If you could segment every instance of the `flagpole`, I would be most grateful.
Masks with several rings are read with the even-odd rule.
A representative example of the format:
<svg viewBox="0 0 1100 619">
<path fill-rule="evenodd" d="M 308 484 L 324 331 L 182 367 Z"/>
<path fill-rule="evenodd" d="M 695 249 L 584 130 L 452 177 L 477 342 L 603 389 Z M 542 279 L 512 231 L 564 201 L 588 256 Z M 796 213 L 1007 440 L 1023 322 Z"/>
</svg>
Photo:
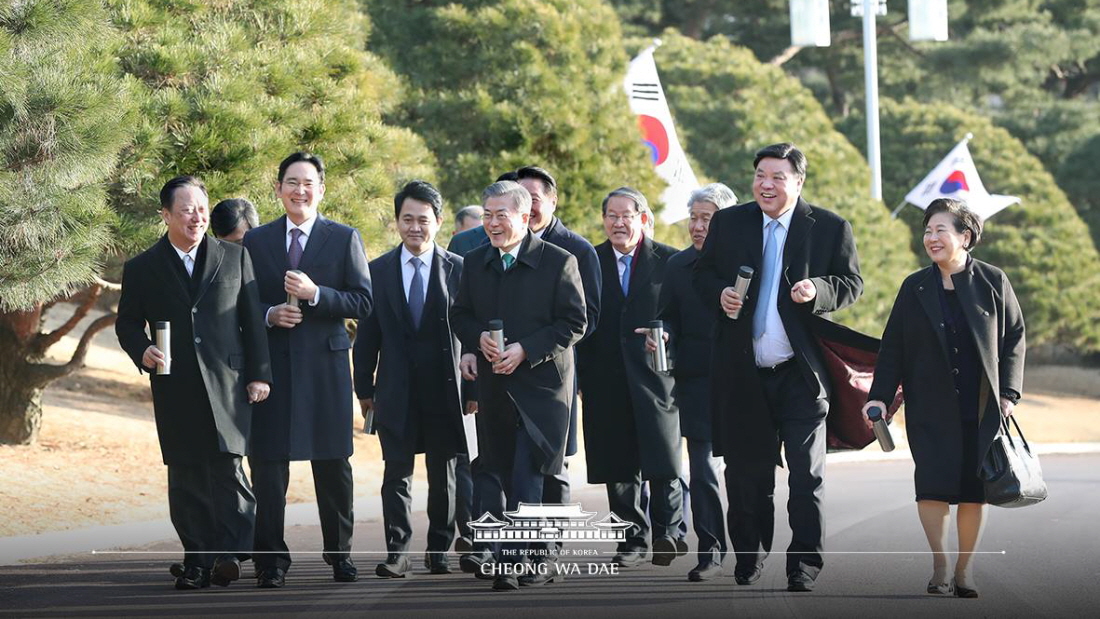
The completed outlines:
<svg viewBox="0 0 1100 619">
<path fill-rule="evenodd" d="M 898 215 L 907 203 L 907 201 L 903 199 L 891 213 L 891 218 L 896 219 Z"/>
<path fill-rule="evenodd" d="M 863 0 L 862 6 L 865 79 L 866 115 L 868 152 L 868 160 L 871 170 L 871 199 L 882 201 L 882 180 L 880 148 L 877 49 L 876 14 L 879 0 Z"/>
</svg>

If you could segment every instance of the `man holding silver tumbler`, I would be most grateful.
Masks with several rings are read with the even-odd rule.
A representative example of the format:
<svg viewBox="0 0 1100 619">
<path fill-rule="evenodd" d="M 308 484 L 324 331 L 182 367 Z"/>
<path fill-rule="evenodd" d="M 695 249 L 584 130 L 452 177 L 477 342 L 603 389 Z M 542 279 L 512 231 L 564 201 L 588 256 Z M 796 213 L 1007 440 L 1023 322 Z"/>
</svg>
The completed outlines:
<svg viewBox="0 0 1100 619">
<path fill-rule="evenodd" d="M 206 237 L 209 201 L 202 181 L 189 175 L 171 179 L 160 192 L 161 214 L 168 231 L 153 247 L 125 263 L 116 332 L 121 346 L 141 372 L 150 373 L 156 423 L 163 459 L 167 466 L 170 516 L 186 552 L 183 565 L 174 567 L 176 589 L 199 589 L 212 583 L 224 586 L 241 576 L 240 558 L 251 550 L 256 500 L 241 465 L 250 433 L 252 414 L 250 404 L 263 401 L 269 394 L 272 377 L 267 342 L 259 310 L 259 297 L 249 253 L 240 246 Z"/>
<path fill-rule="evenodd" d="M 267 402 L 257 408 L 249 460 L 257 499 L 255 556 L 259 588 L 282 588 L 291 558 L 283 533 L 290 460 L 311 460 L 323 541 L 323 559 L 332 566 L 334 580 L 345 583 L 357 580 L 357 570 L 350 557 L 353 522 L 353 483 L 351 465 L 353 421 L 352 384 L 349 354 L 351 346 L 344 319 L 366 319 L 372 308 L 371 282 L 362 241 L 356 229 L 326 219 L 317 212 L 325 191 L 324 162 L 313 153 L 297 152 L 282 160 L 274 186 L 287 214 L 246 234 L 243 245 L 253 254 L 261 298 L 260 319 L 266 322 L 276 386 Z"/>
<path fill-rule="evenodd" d="M 714 453 L 725 457 L 729 534 L 737 558 L 734 573 L 738 585 L 750 585 L 760 578 L 764 560 L 771 549 L 774 526 L 773 496 L 780 444 L 784 447 L 790 490 L 788 513 L 793 538 L 785 556 L 788 591 L 811 592 L 822 566 L 824 468 L 826 449 L 826 419 L 832 389 L 821 351 L 809 328 L 812 319 L 855 303 L 863 289 L 852 228 L 843 218 L 800 198 L 807 167 L 805 155 L 792 144 L 782 142 L 759 150 L 754 161 L 753 202 L 715 213 L 694 271 L 695 287 L 717 319 L 711 370 Z M 736 291 L 735 282 L 743 265 L 755 270 L 746 296 Z"/>
<path fill-rule="evenodd" d="M 621 567 L 634 567 L 643 563 L 650 548 L 651 527 L 643 495 L 643 482 L 649 481 L 651 498 L 653 564 L 666 566 L 687 550 L 686 544 L 675 540 L 684 515 L 682 510 L 680 418 L 672 399 L 673 380 L 668 372 L 654 366 L 645 343 L 650 324 L 658 315 L 658 304 L 668 260 L 677 250 L 647 238 L 643 232 L 648 216 L 646 197 L 631 187 L 622 187 L 609 193 L 602 203 L 603 221 L 608 240 L 595 248 L 602 271 L 601 313 L 597 329 L 577 347 L 580 389 L 584 402 L 583 425 L 589 483 L 606 483 L 610 510 L 623 520 L 632 523 L 625 542 L 619 545 L 614 561 Z"/>
<path fill-rule="evenodd" d="M 504 509 L 515 510 L 519 503 L 541 503 L 545 477 L 563 474 L 574 385 L 572 346 L 583 336 L 586 325 L 585 296 L 576 258 L 567 251 L 538 238 L 527 229 L 531 213 L 531 194 L 518 183 L 506 180 L 489 185 L 483 193 L 486 231 L 491 242 L 466 254 L 459 291 L 451 312 L 451 325 L 467 350 L 481 350 L 477 358 L 479 470 L 475 478 L 482 507 L 501 520 Z M 520 586 L 514 571 L 502 570 L 488 562 L 479 565 L 479 575 L 494 577 L 493 589 L 514 590 Z M 490 335 L 490 321 L 501 320 L 504 339 L 504 347 Z M 503 551 L 497 550 L 496 561 L 504 561 Z"/>
</svg>

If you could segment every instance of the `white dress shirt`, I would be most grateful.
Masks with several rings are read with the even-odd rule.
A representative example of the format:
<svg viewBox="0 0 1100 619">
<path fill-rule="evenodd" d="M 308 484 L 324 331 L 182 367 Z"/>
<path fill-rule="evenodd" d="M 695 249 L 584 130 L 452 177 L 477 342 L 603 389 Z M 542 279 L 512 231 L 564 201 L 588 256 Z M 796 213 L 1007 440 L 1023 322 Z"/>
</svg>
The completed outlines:
<svg viewBox="0 0 1100 619">
<path fill-rule="evenodd" d="M 289 254 L 290 244 L 292 240 L 292 236 L 291 231 L 296 228 L 300 230 L 299 243 L 304 253 L 309 237 L 316 222 L 317 218 L 315 216 L 303 222 L 301 225 L 296 225 L 291 221 L 289 217 L 286 219 L 287 229 L 285 242 L 285 246 Z M 311 306 L 315 306 L 319 303 L 320 288 L 318 287 L 313 299 L 307 303 Z"/>
<path fill-rule="evenodd" d="M 197 245 L 189 252 L 184 252 L 170 242 L 170 244 L 182 261 L 189 276 L 193 275 L 194 267 L 196 263 L 199 245 Z"/>
<path fill-rule="evenodd" d="M 621 259 L 627 255 L 631 256 L 631 266 L 632 270 L 636 265 L 634 265 L 634 256 L 636 255 L 638 247 L 641 245 L 641 241 L 637 244 L 630 254 L 623 254 L 613 247 L 613 252 L 616 260 L 616 264 L 619 282 L 621 283 L 625 270 L 626 266 Z"/>
<path fill-rule="evenodd" d="M 502 249 L 497 249 L 501 259 L 503 259 L 503 257 L 506 253 L 512 255 L 514 259 L 513 266 L 518 260 L 518 254 L 523 242 L 523 238 L 521 238 L 520 242 L 515 245 L 511 250 L 506 252 Z"/>
<path fill-rule="evenodd" d="M 760 303 L 767 303 L 768 311 L 766 316 L 765 331 L 760 337 L 753 340 L 755 360 L 757 367 L 772 367 L 794 357 L 794 352 L 778 311 L 777 300 L 784 283 L 785 275 L 782 270 L 782 258 L 790 225 L 794 211 L 793 206 L 776 220 L 764 214 L 762 226 L 763 249 L 766 245 L 768 237 L 767 226 L 773 221 L 778 221 L 778 226 L 775 231 L 775 240 L 778 246 L 779 263 L 776 268 L 780 269 L 777 283 L 769 299 L 761 299 Z"/>
<path fill-rule="evenodd" d="M 409 300 L 412 282 L 415 275 L 414 267 L 412 263 L 412 258 L 419 258 L 422 263 L 420 266 L 421 272 L 423 298 L 426 302 L 429 279 L 429 271 L 435 246 L 432 242 L 421 254 L 415 255 L 404 245 L 402 245 L 401 252 L 401 266 L 403 285 L 406 301 Z"/>
</svg>

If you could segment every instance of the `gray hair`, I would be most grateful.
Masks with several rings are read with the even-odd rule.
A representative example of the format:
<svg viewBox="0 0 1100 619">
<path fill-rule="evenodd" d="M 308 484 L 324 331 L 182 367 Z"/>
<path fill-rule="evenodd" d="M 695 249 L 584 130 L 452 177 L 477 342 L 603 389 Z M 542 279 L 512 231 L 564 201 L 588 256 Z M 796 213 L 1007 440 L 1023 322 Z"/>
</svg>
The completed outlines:
<svg viewBox="0 0 1100 619">
<path fill-rule="evenodd" d="M 608 202 L 612 198 L 618 196 L 626 197 L 632 200 L 635 204 L 636 210 L 640 213 L 649 211 L 648 201 L 642 193 L 632 187 L 624 186 L 611 191 L 604 199 L 601 206 L 603 215 L 606 215 Z"/>
<path fill-rule="evenodd" d="M 461 227 L 467 219 L 474 219 L 481 220 L 483 215 L 483 208 L 479 205 L 469 205 L 457 211 L 454 221 L 456 228 Z"/>
<path fill-rule="evenodd" d="M 712 183 L 693 191 L 690 196 L 687 205 L 689 209 L 696 202 L 708 202 L 714 204 L 719 210 L 736 204 L 737 200 L 735 193 L 729 187 L 722 183 Z"/>
<path fill-rule="evenodd" d="M 532 201 L 530 194 L 523 186 L 516 182 L 512 181 L 498 181 L 490 185 L 483 190 L 481 198 L 483 205 L 490 197 L 497 197 L 506 196 L 511 198 L 517 211 L 521 213 L 531 211 Z"/>
</svg>

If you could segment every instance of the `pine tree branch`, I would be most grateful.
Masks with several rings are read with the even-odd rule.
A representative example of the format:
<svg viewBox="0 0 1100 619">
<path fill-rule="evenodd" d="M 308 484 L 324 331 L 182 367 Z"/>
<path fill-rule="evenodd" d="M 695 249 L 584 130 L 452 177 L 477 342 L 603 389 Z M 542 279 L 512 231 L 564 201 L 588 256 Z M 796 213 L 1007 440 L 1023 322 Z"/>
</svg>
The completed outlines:
<svg viewBox="0 0 1100 619">
<path fill-rule="evenodd" d="M 34 351 L 38 354 L 42 354 L 74 329 L 81 320 L 85 318 L 101 294 L 102 289 L 98 284 L 94 284 L 88 288 L 84 299 L 65 323 L 58 328 L 48 333 L 42 333 L 37 336 L 33 345 Z"/>
<path fill-rule="evenodd" d="M 120 292 L 122 288 L 121 284 L 119 283 L 110 282 L 101 278 L 97 277 L 94 280 L 95 285 L 99 286 L 104 290 L 115 292 Z"/>
<path fill-rule="evenodd" d="M 53 381 L 68 375 L 84 367 L 86 355 L 92 339 L 98 332 L 114 324 L 117 319 L 117 314 L 108 314 L 98 318 L 85 330 L 71 358 L 67 363 L 60 365 L 42 363 L 34 364 L 29 368 L 28 376 L 33 387 L 43 387 Z"/>
</svg>

